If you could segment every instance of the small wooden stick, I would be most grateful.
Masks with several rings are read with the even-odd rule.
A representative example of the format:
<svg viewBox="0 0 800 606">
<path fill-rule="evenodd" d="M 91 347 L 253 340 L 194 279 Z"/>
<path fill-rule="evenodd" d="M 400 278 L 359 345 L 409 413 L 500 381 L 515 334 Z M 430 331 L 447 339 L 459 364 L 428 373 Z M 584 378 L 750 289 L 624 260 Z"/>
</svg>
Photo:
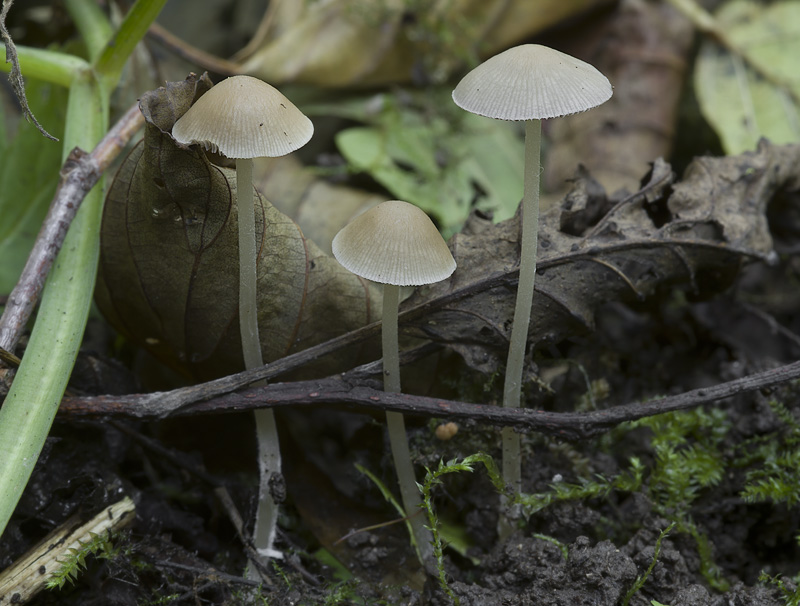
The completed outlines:
<svg viewBox="0 0 800 606">
<path fill-rule="evenodd" d="M 624 422 L 673 411 L 689 409 L 730 397 L 768 388 L 800 378 L 800 361 L 713 386 L 693 390 L 675 395 L 586 412 L 555 412 L 484 405 L 406 394 L 386 393 L 359 380 L 348 380 L 347 375 L 323 379 L 290 383 L 277 383 L 212 397 L 204 401 L 200 398 L 177 409 L 165 409 L 149 394 L 121 396 L 101 396 L 89 398 L 64 398 L 59 413 L 72 416 L 93 416 L 108 415 L 149 419 L 200 414 L 240 412 L 262 407 L 287 407 L 296 408 L 335 405 L 362 411 L 384 412 L 388 410 L 417 416 L 467 420 L 500 427 L 512 427 L 521 432 L 537 432 L 568 440 L 582 440 L 602 434 Z"/>
<path fill-rule="evenodd" d="M 79 515 L 74 515 L 48 535 L 0 575 L 0 604 L 22 604 L 28 601 L 44 588 L 50 579 L 58 572 L 65 557 L 69 556 L 71 549 L 79 549 L 82 545 L 92 541 L 95 535 L 118 531 L 135 519 L 135 505 L 128 496 L 106 508 L 85 523 L 81 523 Z"/>
<path fill-rule="evenodd" d="M 205 70 L 228 76 L 235 75 L 243 73 L 239 64 L 213 55 L 191 45 L 162 26 L 155 22 L 148 28 L 147 37 L 161 44 L 172 51 L 177 55 Z"/>
</svg>

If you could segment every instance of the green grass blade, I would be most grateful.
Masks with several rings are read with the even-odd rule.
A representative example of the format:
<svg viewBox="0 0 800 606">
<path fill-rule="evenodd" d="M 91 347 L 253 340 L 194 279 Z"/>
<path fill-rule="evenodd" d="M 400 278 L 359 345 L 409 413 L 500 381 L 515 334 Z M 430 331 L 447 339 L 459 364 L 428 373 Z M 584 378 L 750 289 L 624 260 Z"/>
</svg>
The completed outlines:
<svg viewBox="0 0 800 606">
<path fill-rule="evenodd" d="M 81 343 L 92 297 L 99 247 L 99 231 L 103 199 L 102 185 L 98 184 L 85 198 L 71 227 L 46 284 L 36 323 L 20 367 L 0 413 L 0 535 L 3 532 L 31 474 L 45 441 L 65 389 Z M 79 79 L 71 86 L 67 112 L 67 125 L 64 138 L 64 149 L 68 151 L 77 146 L 90 150 L 101 139 L 106 129 L 108 106 L 97 81 L 90 73 Z"/>
<path fill-rule="evenodd" d="M 60 85 L 65 87 L 69 87 L 75 76 L 79 71 L 87 69 L 90 65 L 84 60 L 75 56 L 55 51 L 23 46 L 16 47 L 20 64 L 20 68 L 25 78 L 33 78 Z M 12 64 L 0 61 L 0 71 L 9 72 Z M 0 43 L 0 48 L 5 55 L 5 45 Z"/>
<path fill-rule="evenodd" d="M 126 16 L 117 32 L 111 39 L 95 63 L 95 70 L 109 87 L 116 85 L 122 72 L 123 67 L 128 58 L 149 27 L 158 15 L 165 4 L 167 0 L 137 0 Z"/>
<path fill-rule="evenodd" d="M 97 60 L 106 47 L 113 34 L 113 28 L 98 4 L 95 0 L 65 0 L 65 5 L 85 44 L 91 62 Z"/>
</svg>

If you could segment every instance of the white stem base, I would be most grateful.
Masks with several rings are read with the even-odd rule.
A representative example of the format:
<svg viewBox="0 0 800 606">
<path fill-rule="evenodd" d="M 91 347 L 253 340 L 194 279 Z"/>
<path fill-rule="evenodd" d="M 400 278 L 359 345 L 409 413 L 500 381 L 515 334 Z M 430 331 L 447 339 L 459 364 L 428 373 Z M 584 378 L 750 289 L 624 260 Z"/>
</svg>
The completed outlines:
<svg viewBox="0 0 800 606">
<path fill-rule="evenodd" d="M 524 190 L 522 204 L 522 235 L 519 280 L 505 376 L 503 407 L 520 407 L 522 377 L 533 296 L 536 271 L 536 259 L 538 244 L 541 126 L 541 120 L 530 120 L 525 122 L 525 161 Z M 504 482 L 516 492 L 521 490 L 520 436 L 510 428 L 503 428 L 502 433 L 503 459 L 502 468 Z M 510 524 L 501 518 L 499 528 L 501 539 L 506 538 L 511 530 Z"/>
<path fill-rule="evenodd" d="M 399 484 L 403 506 L 410 523 L 421 561 L 424 565 L 432 556 L 432 536 L 429 530 L 425 527 L 426 517 L 421 507 L 422 501 L 420 492 L 417 486 L 403 416 L 400 412 L 387 412 L 386 417 L 391 450 Z M 384 285 L 382 332 L 384 391 L 394 393 L 401 393 L 400 375 L 398 327 L 398 313 L 400 286 Z"/>
<path fill-rule="evenodd" d="M 237 194 L 239 237 L 239 304 L 240 330 L 245 368 L 250 369 L 263 366 L 257 318 L 257 250 L 256 241 L 254 191 L 252 183 L 252 160 L 239 159 L 236 163 L 237 175 Z M 276 533 L 279 508 L 270 491 L 270 483 L 273 477 L 281 472 L 281 456 L 273 409 L 261 409 L 254 412 L 258 448 L 258 465 L 260 478 L 259 499 L 253 535 L 254 545 L 259 554 L 280 559 L 283 555 L 273 547 Z M 255 574 L 254 570 L 247 574 Z"/>
</svg>

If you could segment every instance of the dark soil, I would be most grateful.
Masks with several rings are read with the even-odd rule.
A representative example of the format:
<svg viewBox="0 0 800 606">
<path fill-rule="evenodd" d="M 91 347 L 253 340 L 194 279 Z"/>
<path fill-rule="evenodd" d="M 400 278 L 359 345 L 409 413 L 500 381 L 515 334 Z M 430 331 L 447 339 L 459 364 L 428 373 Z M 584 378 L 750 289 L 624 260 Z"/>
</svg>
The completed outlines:
<svg viewBox="0 0 800 606">
<path fill-rule="evenodd" d="M 434 493 L 439 518 L 466 538 L 466 551 L 444 549 L 448 586 L 463 605 L 616 605 L 725 606 L 786 604 L 778 587 L 758 581 L 760 572 L 783 575 L 786 592 L 794 587 L 789 579 L 800 567 L 797 508 L 768 500 L 754 504 L 741 498 L 747 470 L 740 455 L 744 443 L 766 436 L 778 441 L 787 428 L 766 402 L 774 398 L 791 410 L 797 396 L 793 385 L 771 392 L 733 398 L 705 412 L 727 428 L 715 444 L 726 469 L 718 482 L 694 486 L 682 502 L 665 509 L 658 501 L 652 428 L 620 429 L 598 439 L 571 444 L 540 436 L 525 437 L 524 492 L 547 493 L 552 485 L 615 477 L 628 469 L 630 456 L 638 457 L 647 470 L 639 491 L 611 490 L 590 497 L 559 500 L 529 516 L 506 542 L 497 539 L 499 498 L 482 467 L 445 477 Z M 213 603 L 237 604 L 252 601 L 254 587 L 240 576 L 246 564 L 243 548 L 208 480 L 225 485 L 246 518 L 254 507 L 254 449 L 248 415 L 225 415 L 149 424 L 119 420 L 80 421 L 59 417 L 26 493 L 0 544 L 0 569 L 9 565 L 37 540 L 77 510 L 88 517 L 123 494 L 133 495 L 137 508 L 135 523 L 113 539 L 117 554 L 111 560 L 88 559 L 88 569 L 61 591 L 44 591 L 31 603 L 98 604 Z M 380 424 L 373 417 L 321 409 L 281 416 L 288 492 L 279 542 L 287 557 L 276 565 L 262 591 L 269 604 L 450 604 L 437 579 L 422 574 L 399 524 L 347 534 L 352 530 L 395 519 L 373 484 L 352 468 L 357 461 L 394 486 Z M 777 268 L 751 266 L 734 289 L 710 301 L 691 303 L 680 293 L 638 309 L 610 303 L 602 312 L 597 334 L 537 353 L 538 368 L 555 390 L 529 394 L 533 406 L 565 411 L 586 405 L 586 376 L 606 382 L 593 390 L 598 407 L 720 382 L 788 361 L 797 354 L 797 341 L 763 323 L 765 312 L 773 312 L 788 327 L 796 319 L 767 304 L 755 310 L 741 302 L 760 293 L 786 293 L 786 282 L 777 278 L 793 271 L 793 262 Z M 483 450 L 497 457 L 497 431 L 465 422 L 453 439 L 443 443 L 433 436 L 434 421 L 408 420 L 420 479 L 426 467 Z M 485 376 L 470 380 L 458 357 L 448 354 L 436 360 L 439 384 L 448 384 L 447 395 L 470 399 L 471 390 L 497 389 Z M 670 530 L 657 549 L 659 534 L 675 521 L 691 520 L 710 548 L 705 554 L 685 527 Z M 319 548 L 334 554 L 353 576 L 343 582 Z M 686 447 L 704 442 L 715 428 L 706 426 L 684 437 Z M 625 597 L 651 566 L 646 580 L 630 598 Z"/>
</svg>

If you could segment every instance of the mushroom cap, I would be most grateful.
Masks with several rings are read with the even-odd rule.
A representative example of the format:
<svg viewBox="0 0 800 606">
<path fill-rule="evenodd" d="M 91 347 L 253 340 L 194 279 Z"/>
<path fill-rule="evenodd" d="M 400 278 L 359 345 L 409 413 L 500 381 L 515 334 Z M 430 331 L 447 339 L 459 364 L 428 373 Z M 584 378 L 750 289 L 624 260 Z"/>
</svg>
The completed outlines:
<svg viewBox="0 0 800 606">
<path fill-rule="evenodd" d="M 546 119 L 585 111 L 607 101 L 612 96 L 612 88 L 607 78 L 591 65 L 561 52 L 541 45 L 527 44 L 512 48 L 492 57 L 472 70 L 461 80 L 452 93 L 453 100 L 459 107 L 476 114 L 498 119 L 517 120 Z"/>
<path fill-rule="evenodd" d="M 332 242 L 333 255 L 343 267 L 359 276 L 379 283 L 405 286 L 430 284 L 447 278 L 455 271 L 456 264 L 445 241 L 425 212 L 412 204 L 401 201 L 386 201 L 360 215 L 338 232 Z"/>
<path fill-rule="evenodd" d="M 198 143 L 229 158 L 242 159 L 283 156 L 305 145 L 313 134 L 313 123 L 274 87 L 256 78 L 240 75 L 225 79 L 202 95 L 173 126 L 172 135 L 175 140 L 184 145 Z"/>
</svg>

